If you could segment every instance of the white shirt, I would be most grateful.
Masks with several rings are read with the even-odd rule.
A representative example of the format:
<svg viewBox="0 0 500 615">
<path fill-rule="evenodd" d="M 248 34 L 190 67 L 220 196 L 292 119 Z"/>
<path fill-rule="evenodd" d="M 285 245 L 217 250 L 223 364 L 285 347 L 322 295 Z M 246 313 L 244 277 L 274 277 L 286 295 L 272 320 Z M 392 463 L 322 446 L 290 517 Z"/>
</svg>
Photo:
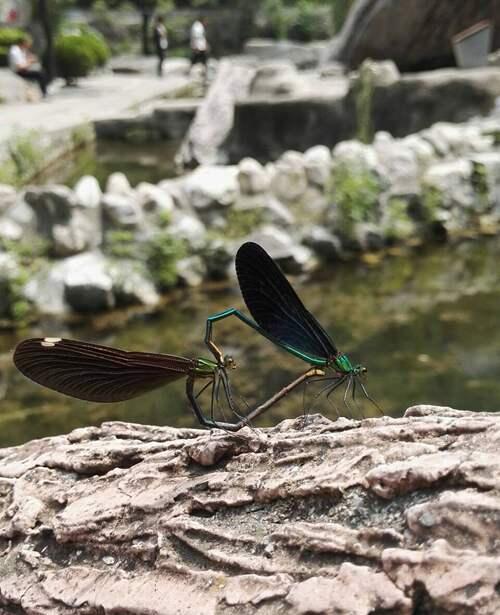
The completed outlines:
<svg viewBox="0 0 500 615">
<path fill-rule="evenodd" d="M 206 51 L 207 44 L 204 25 L 198 20 L 193 23 L 191 28 L 190 37 L 190 45 L 192 50 L 199 51 Z"/>
<path fill-rule="evenodd" d="M 12 45 L 9 50 L 8 57 L 9 66 L 12 71 L 16 72 L 26 67 L 28 63 L 28 58 L 26 52 L 18 45 Z"/>
</svg>

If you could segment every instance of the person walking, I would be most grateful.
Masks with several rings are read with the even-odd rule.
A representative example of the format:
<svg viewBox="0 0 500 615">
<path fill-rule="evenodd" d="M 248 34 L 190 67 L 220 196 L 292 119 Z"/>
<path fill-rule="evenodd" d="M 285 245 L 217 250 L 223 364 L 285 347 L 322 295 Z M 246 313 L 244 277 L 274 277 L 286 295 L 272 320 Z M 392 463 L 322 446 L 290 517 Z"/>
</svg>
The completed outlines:
<svg viewBox="0 0 500 615">
<path fill-rule="evenodd" d="M 191 62 L 191 67 L 198 63 L 204 65 L 205 77 L 206 80 L 207 76 L 208 43 L 206 37 L 206 19 L 202 17 L 198 19 L 192 24 L 190 34 Z"/>
<path fill-rule="evenodd" d="M 163 74 L 163 64 L 168 46 L 167 30 L 162 16 L 158 15 L 155 20 L 153 35 L 155 49 L 158 60 L 157 73 L 160 78 Z"/>
<path fill-rule="evenodd" d="M 31 40 L 27 35 L 23 35 L 18 42 L 10 47 L 8 55 L 8 62 L 11 70 L 20 77 L 26 80 L 37 82 L 44 98 L 47 94 L 47 78 L 42 68 L 36 68 L 34 65 L 38 64 L 38 59 L 31 51 Z"/>
</svg>

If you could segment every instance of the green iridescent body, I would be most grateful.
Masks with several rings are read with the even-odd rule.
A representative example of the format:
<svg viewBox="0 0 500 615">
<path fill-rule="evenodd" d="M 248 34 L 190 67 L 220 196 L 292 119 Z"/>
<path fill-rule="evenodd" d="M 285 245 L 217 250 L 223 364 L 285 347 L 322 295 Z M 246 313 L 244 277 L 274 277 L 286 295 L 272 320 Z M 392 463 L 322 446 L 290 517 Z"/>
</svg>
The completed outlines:
<svg viewBox="0 0 500 615">
<path fill-rule="evenodd" d="M 213 323 L 233 315 L 262 335 L 294 356 L 309 363 L 312 367 L 324 368 L 329 367 L 343 375 L 348 374 L 357 375 L 365 372 L 366 368 L 361 365 L 353 366 L 347 355 L 340 353 L 336 357 L 327 358 L 317 357 L 303 352 L 285 343 L 278 342 L 251 319 L 237 309 L 231 308 L 221 312 L 217 313 L 208 317 L 207 322 L 206 342 L 211 338 L 211 329 Z"/>
</svg>

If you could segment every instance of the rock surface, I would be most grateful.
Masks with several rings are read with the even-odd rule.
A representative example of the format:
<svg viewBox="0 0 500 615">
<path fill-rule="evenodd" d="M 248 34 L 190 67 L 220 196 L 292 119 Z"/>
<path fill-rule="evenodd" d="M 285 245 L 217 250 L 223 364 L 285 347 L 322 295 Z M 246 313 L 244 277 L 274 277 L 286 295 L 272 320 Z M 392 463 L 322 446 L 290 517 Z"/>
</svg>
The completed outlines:
<svg viewBox="0 0 500 615">
<path fill-rule="evenodd" d="M 494 36 L 492 42 L 492 49 L 496 49 L 500 44 L 498 0 L 485 0 L 481 2 L 466 1 L 458 3 L 453 0 L 404 0 L 397 2 L 390 0 L 358 0 L 354 5 L 339 36 L 335 38 L 325 56 L 329 60 L 345 62 L 350 68 L 355 68 L 367 57 L 378 59 L 393 59 L 402 70 L 412 70 L 427 69 L 454 65 L 451 41 L 452 37 L 463 30 L 484 19 L 492 20 Z"/>
<path fill-rule="evenodd" d="M 301 420 L 288 420 L 271 429 L 255 430 L 246 428 L 237 434 L 114 423 L 78 429 L 67 435 L 33 441 L 19 447 L 0 450 L 0 609 L 2 613 L 67 615 L 71 614 L 146 613 L 153 615 L 196 613 L 346 613 L 359 615 L 373 613 L 492 614 L 500 612 L 500 559 L 499 552 L 500 484 L 498 444 L 500 437 L 500 417 L 494 414 L 465 412 L 430 406 L 414 406 L 401 419 L 329 420 L 315 414 L 304 427 Z"/>
</svg>

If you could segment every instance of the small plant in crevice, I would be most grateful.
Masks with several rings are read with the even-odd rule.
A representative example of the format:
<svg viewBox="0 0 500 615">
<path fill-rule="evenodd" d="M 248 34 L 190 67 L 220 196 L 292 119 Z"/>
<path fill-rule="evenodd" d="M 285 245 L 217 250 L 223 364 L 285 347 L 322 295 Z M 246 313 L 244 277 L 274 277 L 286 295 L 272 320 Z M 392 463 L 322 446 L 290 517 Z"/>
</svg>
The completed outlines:
<svg viewBox="0 0 500 615">
<path fill-rule="evenodd" d="M 356 223 L 373 221 L 377 218 L 379 199 L 381 192 L 380 182 L 374 173 L 366 169 L 351 169 L 346 164 L 336 165 L 332 172 L 329 185 L 327 189 L 327 194 L 337 207 L 339 225 L 345 231 L 349 231 Z"/>
<path fill-rule="evenodd" d="M 164 230 L 160 230 L 150 239 L 145 248 L 146 264 L 157 287 L 161 290 L 166 290 L 174 286 L 177 281 L 177 261 L 185 256 L 186 251 L 184 242 L 176 238 L 169 232 Z"/>
</svg>

